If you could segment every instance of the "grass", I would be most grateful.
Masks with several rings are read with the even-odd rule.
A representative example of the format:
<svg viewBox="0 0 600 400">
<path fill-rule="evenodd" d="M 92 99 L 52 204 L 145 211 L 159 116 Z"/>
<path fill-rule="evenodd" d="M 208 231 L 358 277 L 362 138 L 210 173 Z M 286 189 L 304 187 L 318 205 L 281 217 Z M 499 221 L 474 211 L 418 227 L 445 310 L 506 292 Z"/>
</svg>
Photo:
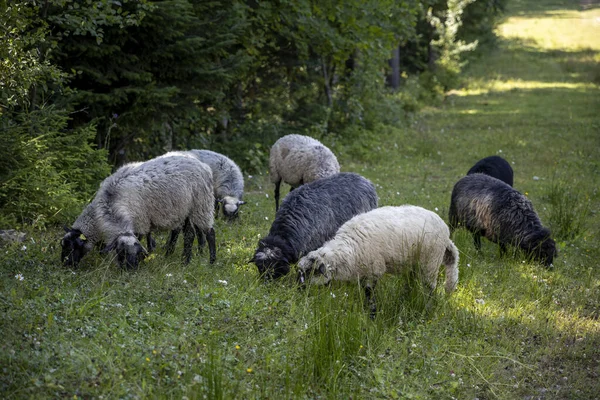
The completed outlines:
<svg viewBox="0 0 600 400">
<path fill-rule="evenodd" d="M 135 272 L 120 271 L 112 260 L 95 253 L 86 257 L 80 270 L 64 269 L 59 263 L 59 230 L 31 232 L 26 243 L 3 248 L 0 255 L 0 331 L 4 337 L 0 349 L 0 392 L 4 398 L 137 398 L 142 397 L 206 399 L 253 398 L 424 398 L 535 399 L 596 398 L 600 392 L 600 305 L 599 234 L 600 90 L 598 86 L 598 9 L 582 11 L 570 3 L 555 1 L 546 9 L 537 2 L 513 2 L 506 21 L 499 29 L 501 47 L 470 63 L 464 87 L 449 94 L 441 107 L 424 110 L 407 129 L 382 127 L 376 139 L 357 144 L 362 158 L 353 157 L 352 144 L 337 143 L 333 146 L 345 170 L 359 172 L 376 183 L 381 205 L 415 204 L 436 211 L 446 219 L 452 186 L 479 158 L 496 153 L 508 159 L 515 171 L 515 187 L 531 199 L 543 222 L 553 230 L 560 252 L 553 269 L 545 269 L 517 251 L 501 257 L 497 246 L 484 240 L 481 254 L 475 251 L 470 234 L 459 229 L 453 238 L 461 253 L 459 286 L 449 299 L 439 293 L 434 309 L 424 307 L 420 292 L 401 277 L 385 276 L 376 289 L 379 312 L 374 322 L 369 319 L 362 292 L 352 283 L 298 291 L 292 275 L 267 286 L 258 280 L 255 267 L 248 264 L 259 238 L 267 233 L 274 214 L 272 188 L 264 174 L 247 179 L 247 204 L 238 223 L 217 222 L 218 263 L 209 267 L 206 252 L 184 267 L 177 256 L 165 258 L 160 252 Z M 569 20 L 549 30 L 548 21 Z"/>
</svg>

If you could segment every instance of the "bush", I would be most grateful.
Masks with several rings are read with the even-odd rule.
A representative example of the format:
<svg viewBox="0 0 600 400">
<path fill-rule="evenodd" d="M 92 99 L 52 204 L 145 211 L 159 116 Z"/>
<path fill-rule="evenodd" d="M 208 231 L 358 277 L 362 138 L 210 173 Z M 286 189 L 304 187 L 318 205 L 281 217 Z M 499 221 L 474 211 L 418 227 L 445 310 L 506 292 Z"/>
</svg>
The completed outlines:
<svg viewBox="0 0 600 400">
<path fill-rule="evenodd" d="M 17 112 L 10 116 L 5 114 L 0 121 L 0 128 L 3 133 L 3 146 L 0 150 L 0 217 L 0 225 L 13 226 L 18 223 L 28 223 L 40 226 L 50 223 L 70 221 L 78 215 L 84 203 L 90 200 L 100 181 L 110 173 L 110 167 L 107 162 L 107 152 L 103 150 L 96 150 L 91 143 L 96 134 L 95 127 L 90 125 L 73 130 L 66 129 L 69 119 L 66 112 L 49 107 L 32 112 Z"/>
</svg>

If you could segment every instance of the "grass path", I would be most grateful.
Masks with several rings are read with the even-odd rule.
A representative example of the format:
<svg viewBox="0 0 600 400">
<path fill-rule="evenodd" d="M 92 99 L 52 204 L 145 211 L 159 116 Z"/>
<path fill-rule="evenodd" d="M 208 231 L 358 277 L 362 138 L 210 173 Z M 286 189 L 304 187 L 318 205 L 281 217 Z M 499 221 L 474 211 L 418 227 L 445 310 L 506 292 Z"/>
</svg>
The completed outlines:
<svg viewBox="0 0 600 400">
<path fill-rule="evenodd" d="M 252 398 L 479 399 L 598 399 L 600 371 L 600 167 L 600 9 L 581 11 L 569 1 L 513 1 L 505 22 L 499 28 L 499 48 L 470 64 L 464 88 L 451 92 L 441 107 L 427 109 L 406 129 L 383 127 L 375 142 L 331 143 L 345 170 L 359 172 L 376 183 L 381 205 L 416 204 L 436 211 L 446 219 L 452 186 L 476 160 L 497 153 L 511 162 L 515 171 L 515 187 L 531 199 L 543 222 L 552 228 L 560 253 L 550 271 L 515 252 L 501 258 L 496 245 L 484 241 L 482 253 L 475 252 L 469 234 L 457 230 L 453 239 L 461 252 L 459 288 L 450 299 L 440 296 L 434 311 L 425 311 L 419 287 L 406 286 L 403 277 L 385 276 L 376 290 L 379 312 L 374 322 L 368 319 L 357 284 L 340 284 L 298 292 L 292 275 L 270 285 L 262 284 L 249 260 L 259 238 L 267 233 L 273 218 L 272 188 L 264 175 L 247 179 L 247 203 L 238 224 L 217 223 L 218 262 L 208 267 L 206 253 L 185 267 L 159 253 L 135 272 L 122 272 L 102 254 L 89 254 L 83 267 L 71 272 L 58 263 L 60 231 L 33 232 L 28 243 L 0 251 L 0 398 L 171 398 L 208 399 Z"/>
</svg>

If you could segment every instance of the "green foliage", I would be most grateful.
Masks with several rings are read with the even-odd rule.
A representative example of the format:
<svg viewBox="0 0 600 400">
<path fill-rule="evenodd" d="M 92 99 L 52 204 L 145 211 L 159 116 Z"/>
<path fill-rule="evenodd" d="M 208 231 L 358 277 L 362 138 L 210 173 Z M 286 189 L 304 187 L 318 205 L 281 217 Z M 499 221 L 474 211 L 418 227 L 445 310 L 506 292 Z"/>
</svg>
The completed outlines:
<svg viewBox="0 0 600 400">
<path fill-rule="evenodd" d="M 92 144 L 96 132 L 94 126 L 69 130 L 67 126 L 69 120 L 66 114 L 49 107 L 30 112 L 19 112 L 10 118 L 6 115 L 0 120 L 3 137 L 3 146 L 0 150 L 0 201 L 0 225 L 11 226 L 17 223 L 32 223 L 38 226 L 43 226 L 47 223 L 58 223 L 74 219 L 96 190 L 99 182 L 110 173 L 110 167 L 106 161 L 107 152 L 96 150 Z"/>
<path fill-rule="evenodd" d="M 498 23 L 506 8 L 507 0 L 477 0 L 470 3 L 465 7 L 461 19 L 463 24 L 459 27 L 458 34 L 458 39 L 470 42 L 477 40 L 481 44 L 495 42 L 496 38 L 494 30 Z"/>
<path fill-rule="evenodd" d="M 427 17 L 435 30 L 437 38 L 431 41 L 431 45 L 437 51 L 436 68 L 435 73 L 438 80 L 445 90 L 456 86 L 458 77 L 464 65 L 462 58 L 462 53 L 474 50 L 478 44 L 476 40 L 470 43 L 458 39 L 457 35 L 462 22 L 461 17 L 465 8 L 476 0 L 447 0 L 447 7 L 443 13 L 436 14 L 430 9 L 428 12 Z"/>
<path fill-rule="evenodd" d="M 0 1 L 0 48 L 0 116 L 13 107 L 29 108 L 32 101 L 36 102 L 36 91 L 39 87 L 40 96 L 51 87 L 63 83 L 66 75 L 58 68 L 47 60 L 46 38 L 48 31 L 44 25 L 39 25 L 35 8 L 30 7 L 31 2 L 23 1 Z"/>
</svg>

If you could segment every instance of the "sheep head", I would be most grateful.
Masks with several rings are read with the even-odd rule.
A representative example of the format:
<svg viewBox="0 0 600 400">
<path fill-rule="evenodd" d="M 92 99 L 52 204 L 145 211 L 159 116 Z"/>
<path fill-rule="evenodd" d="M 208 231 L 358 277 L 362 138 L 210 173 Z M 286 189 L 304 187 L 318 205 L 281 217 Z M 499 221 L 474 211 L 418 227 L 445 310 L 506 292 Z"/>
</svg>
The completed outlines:
<svg viewBox="0 0 600 400">
<path fill-rule="evenodd" d="M 116 238 L 107 246 L 101 252 L 108 252 L 115 250 L 117 254 L 117 259 L 120 266 L 129 269 L 136 269 L 139 265 L 140 260 L 143 260 L 149 253 L 141 244 L 133 234 L 122 234 Z"/>
<path fill-rule="evenodd" d="M 90 251 L 93 246 L 81 231 L 77 229 L 69 228 L 65 226 L 64 229 L 66 233 L 61 240 L 61 245 L 62 249 L 61 254 L 61 259 L 64 265 L 67 266 L 76 267 L 84 256 Z"/>
<path fill-rule="evenodd" d="M 289 273 L 290 269 L 290 261 L 281 248 L 275 245 L 260 241 L 259 246 L 250 262 L 255 263 L 261 276 L 266 279 L 276 279 Z"/>
<path fill-rule="evenodd" d="M 537 230 L 532 234 L 525 238 L 521 244 L 521 248 L 530 254 L 535 259 L 547 267 L 551 267 L 553 262 L 554 257 L 558 254 L 555 242 L 551 237 L 551 231 L 543 226 L 541 229 Z"/>
<path fill-rule="evenodd" d="M 320 285 L 326 285 L 331 281 L 332 277 L 331 270 L 325 261 L 322 256 L 313 251 L 299 261 L 298 266 L 298 283 L 304 287 L 307 283 L 307 279 L 311 284 Z"/>
<path fill-rule="evenodd" d="M 224 217 L 231 221 L 237 218 L 240 206 L 246 204 L 246 202 L 237 199 L 236 197 L 227 196 L 217 201 L 223 206 L 223 213 Z"/>
</svg>

